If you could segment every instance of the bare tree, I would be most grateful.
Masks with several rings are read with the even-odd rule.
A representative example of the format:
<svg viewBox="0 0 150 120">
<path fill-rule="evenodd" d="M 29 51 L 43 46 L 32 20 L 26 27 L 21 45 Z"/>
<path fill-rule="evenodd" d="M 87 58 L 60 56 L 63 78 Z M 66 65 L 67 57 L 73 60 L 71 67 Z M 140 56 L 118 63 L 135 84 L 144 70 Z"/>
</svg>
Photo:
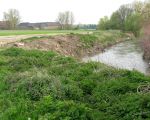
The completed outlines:
<svg viewBox="0 0 150 120">
<path fill-rule="evenodd" d="M 75 20 L 74 17 L 74 16 L 73 12 L 70 12 L 70 24 L 73 25 Z"/>
<path fill-rule="evenodd" d="M 120 21 L 121 19 L 122 25 L 123 25 L 127 17 L 131 15 L 133 12 L 132 6 L 129 4 L 125 5 L 123 5 L 119 8 L 118 12 L 120 16 Z"/>
<path fill-rule="evenodd" d="M 10 9 L 10 10 L 7 11 L 9 12 L 4 12 L 4 20 L 6 23 L 9 29 L 16 29 L 17 26 L 20 22 L 20 15 L 18 10 L 14 9 Z"/>
<path fill-rule="evenodd" d="M 74 21 L 74 16 L 72 12 L 68 11 L 62 13 L 61 11 L 58 15 L 57 21 L 60 23 L 61 26 L 61 29 L 71 29 L 73 25 Z"/>
<path fill-rule="evenodd" d="M 64 29 L 65 21 L 65 14 L 60 12 L 58 16 L 57 20 L 60 24 L 61 25 L 61 29 Z"/>
<path fill-rule="evenodd" d="M 133 4 L 133 9 L 134 7 L 135 12 L 139 13 L 143 18 L 143 22 L 149 22 L 150 18 L 150 0 L 148 0 L 144 2 L 139 1 L 135 1 Z"/>
</svg>

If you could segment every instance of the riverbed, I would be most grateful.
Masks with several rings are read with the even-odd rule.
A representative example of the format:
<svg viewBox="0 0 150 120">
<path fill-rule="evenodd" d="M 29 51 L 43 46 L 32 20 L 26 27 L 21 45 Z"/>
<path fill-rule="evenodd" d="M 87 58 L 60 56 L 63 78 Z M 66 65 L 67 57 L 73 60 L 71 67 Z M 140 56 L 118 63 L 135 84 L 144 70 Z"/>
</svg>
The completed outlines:
<svg viewBox="0 0 150 120">
<path fill-rule="evenodd" d="M 107 49 L 105 49 L 105 52 L 92 56 L 88 56 L 84 58 L 83 57 L 83 61 L 87 62 L 88 61 L 95 61 L 103 63 L 114 67 L 123 69 L 132 70 L 136 70 L 143 73 L 147 75 L 150 75 L 150 71 L 149 64 L 145 61 L 143 59 L 143 52 L 140 46 L 138 41 L 136 40 L 131 40 L 129 41 L 125 41 L 116 45 L 113 46 Z"/>
</svg>

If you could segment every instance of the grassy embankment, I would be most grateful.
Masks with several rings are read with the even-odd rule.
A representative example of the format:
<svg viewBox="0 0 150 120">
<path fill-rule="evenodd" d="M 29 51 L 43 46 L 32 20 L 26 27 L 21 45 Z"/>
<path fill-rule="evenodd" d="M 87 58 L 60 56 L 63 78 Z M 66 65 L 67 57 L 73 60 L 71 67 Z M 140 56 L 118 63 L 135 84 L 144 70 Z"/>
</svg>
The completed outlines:
<svg viewBox="0 0 150 120">
<path fill-rule="evenodd" d="M 145 83 L 150 82 L 150 77 L 145 76 L 142 74 L 135 71 L 131 71 L 116 69 L 112 68 L 100 63 L 91 62 L 89 63 L 82 63 L 77 61 L 72 58 L 63 56 L 50 51 L 48 52 L 44 52 L 37 50 L 25 50 L 17 48 L 8 48 L 10 49 L 1 50 L 0 53 L 0 120 L 27 120 L 29 117 L 32 120 L 121 120 L 130 120 L 134 119 L 138 120 L 145 119 L 149 119 L 150 117 L 149 111 L 150 107 L 150 97 L 149 93 L 137 93 L 137 89 L 140 85 Z"/>
</svg>

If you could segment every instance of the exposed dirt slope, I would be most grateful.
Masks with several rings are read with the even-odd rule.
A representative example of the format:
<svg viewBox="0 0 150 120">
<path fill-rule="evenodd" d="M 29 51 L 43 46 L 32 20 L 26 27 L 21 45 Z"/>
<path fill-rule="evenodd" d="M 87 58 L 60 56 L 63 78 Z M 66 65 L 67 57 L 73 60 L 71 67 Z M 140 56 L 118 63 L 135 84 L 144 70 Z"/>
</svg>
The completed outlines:
<svg viewBox="0 0 150 120">
<path fill-rule="evenodd" d="M 79 36 L 75 35 L 58 35 L 60 36 L 55 36 L 44 38 L 40 38 L 42 39 L 34 40 L 29 42 L 27 41 L 17 42 L 13 45 L 19 47 L 19 48 L 32 49 L 46 50 L 47 52 L 48 50 L 55 51 L 63 55 L 76 57 L 77 58 L 82 57 L 88 54 L 90 55 L 91 54 L 97 52 L 95 51 L 99 51 L 99 53 L 102 49 L 100 44 L 96 43 L 94 44 L 92 48 L 85 47 L 83 43 L 80 40 Z"/>
<path fill-rule="evenodd" d="M 150 61 L 150 23 L 146 23 L 144 26 L 143 31 L 144 31 L 144 35 L 142 43 L 142 45 L 144 52 L 143 58 L 146 60 Z"/>
<path fill-rule="evenodd" d="M 145 24 L 143 29 L 145 37 L 146 36 L 150 36 L 150 23 L 146 23 L 148 24 Z"/>
</svg>

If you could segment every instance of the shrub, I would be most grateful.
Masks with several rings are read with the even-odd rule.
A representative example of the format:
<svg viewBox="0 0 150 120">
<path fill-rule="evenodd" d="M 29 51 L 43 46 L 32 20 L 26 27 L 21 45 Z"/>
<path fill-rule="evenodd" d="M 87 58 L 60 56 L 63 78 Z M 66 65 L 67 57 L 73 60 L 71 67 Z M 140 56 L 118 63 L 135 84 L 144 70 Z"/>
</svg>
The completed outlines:
<svg viewBox="0 0 150 120">
<path fill-rule="evenodd" d="M 43 97 L 44 96 L 50 94 L 55 98 L 62 98 L 63 96 L 63 88 L 60 81 L 58 77 L 53 76 L 49 76 L 46 71 L 39 71 L 35 69 L 35 71 L 22 73 L 18 74 L 17 76 L 11 75 L 7 78 L 6 82 L 10 91 L 15 92 L 15 94 L 26 97 L 32 100 L 36 101 Z"/>
<path fill-rule="evenodd" d="M 39 117 L 40 120 L 46 119 L 51 120 L 59 120 L 63 119 L 70 120 L 76 119 L 77 120 L 88 120 L 88 119 L 92 120 L 92 110 L 84 105 L 85 104 L 79 104 L 72 101 L 60 101 L 56 102 L 52 101 L 51 103 L 51 99 L 50 97 L 48 101 L 48 98 L 47 98 L 43 101 L 42 99 L 39 103 L 41 107 L 38 108 L 38 110 L 42 112 L 39 112 L 44 114 L 40 116 Z"/>
<path fill-rule="evenodd" d="M 83 34 L 78 34 L 78 36 L 79 36 L 81 41 L 86 48 L 92 47 L 97 39 L 98 39 L 95 35 L 91 34 L 81 35 Z"/>
</svg>

